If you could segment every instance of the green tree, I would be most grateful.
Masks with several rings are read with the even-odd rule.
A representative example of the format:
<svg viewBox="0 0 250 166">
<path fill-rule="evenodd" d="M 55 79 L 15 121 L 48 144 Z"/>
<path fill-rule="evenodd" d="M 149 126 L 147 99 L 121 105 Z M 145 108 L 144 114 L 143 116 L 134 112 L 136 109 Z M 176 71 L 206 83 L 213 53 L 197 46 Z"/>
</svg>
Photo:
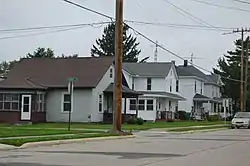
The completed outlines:
<svg viewBox="0 0 250 166">
<path fill-rule="evenodd" d="M 95 57 L 102 56 L 114 56 L 115 54 L 115 23 L 110 23 L 106 28 L 105 26 L 102 37 L 96 40 L 96 45 L 93 45 L 93 47 L 91 50 L 91 55 Z M 123 27 L 123 42 L 124 46 L 123 55 L 123 62 L 138 62 L 138 56 L 141 52 L 141 51 L 139 48 L 138 50 L 139 42 L 136 42 L 137 38 L 132 36 L 131 34 L 128 34 L 129 27 L 125 24 Z"/>
<path fill-rule="evenodd" d="M 235 49 L 232 51 L 228 51 L 227 54 L 218 60 L 218 66 L 217 64 L 218 69 L 214 69 L 214 73 L 221 75 L 223 84 L 224 84 L 222 88 L 222 96 L 232 98 L 233 102 L 234 103 L 233 108 L 235 111 L 239 110 L 240 92 L 240 82 L 238 81 L 234 81 L 226 78 L 237 79 L 235 80 L 240 80 L 241 72 L 240 73 L 241 67 L 241 55 L 242 49 L 241 44 L 241 40 L 237 40 L 233 43 L 235 44 Z M 246 62 L 246 49 L 247 43 L 245 39 L 244 44 L 244 61 L 243 65 L 245 66 Z M 250 100 L 248 99 L 247 103 L 247 107 L 249 107 L 250 105 Z M 249 90 L 248 93 L 249 95 Z"/>
<path fill-rule="evenodd" d="M 46 48 L 42 48 L 40 47 L 36 49 L 33 53 L 34 54 L 28 53 L 26 57 L 27 58 L 35 58 L 33 57 L 40 58 L 55 58 L 55 54 L 53 50 L 49 48 L 45 49 Z"/>
</svg>

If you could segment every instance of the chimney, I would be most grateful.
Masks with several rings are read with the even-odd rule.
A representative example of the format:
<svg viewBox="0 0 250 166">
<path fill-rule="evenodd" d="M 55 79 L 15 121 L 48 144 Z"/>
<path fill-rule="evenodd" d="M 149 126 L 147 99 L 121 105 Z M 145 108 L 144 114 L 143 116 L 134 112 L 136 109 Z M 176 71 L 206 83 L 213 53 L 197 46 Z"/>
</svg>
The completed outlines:
<svg viewBox="0 0 250 166">
<path fill-rule="evenodd" d="M 187 67 L 188 65 L 188 60 L 184 60 L 184 67 Z"/>
<path fill-rule="evenodd" d="M 174 60 L 170 61 L 175 65 L 175 61 Z"/>
</svg>

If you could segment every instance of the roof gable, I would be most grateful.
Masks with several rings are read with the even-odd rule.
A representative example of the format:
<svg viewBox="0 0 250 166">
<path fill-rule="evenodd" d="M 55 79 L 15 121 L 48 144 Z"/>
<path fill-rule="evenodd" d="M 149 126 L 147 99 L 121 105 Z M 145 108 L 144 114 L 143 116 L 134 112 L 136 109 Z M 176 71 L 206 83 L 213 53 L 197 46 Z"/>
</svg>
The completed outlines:
<svg viewBox="0 0 250 166">
<path fill-rule="evenodd" d="M 179 65 L 181 66 L 177 66 L 176 69 L 178 76 L 192 76 L 197 77 L 202 79 L 207 80 L 207 78 L 206 74 L 205 74 L 198 69 L 193 66 L 189 65 L 191 66 L 187 66 Z"/>
<path fill-rule="evenodd" d="M 151 76 L 166 77 L 168 74 L 173 64 L 172 62 L 156 62 L 158 63 L 151 62 L 148 62 L 144 63 L 124 63 L 123 65 L 123 69 L 132 75 L 147 76 Z"/>
<path fill-rule="evenodd" d="M 13 68 L 8 75 L 7 79 L 0 82 L 0 87 L 13 88 L 39 88 L 43 87 L 52 88 L 58 88 L 67 87 L 69 77 L 76 77 L 77 79 L 74 86 L 77 87 L 88 88 L 95 87 L 99 82 L 113 62 L 115 58 L 111 57 L 82 57 L 78 58 L 56 58 L 50 59 L 46 58 L 42 58 L 22 59 L 19 63 L 15 64 Z"/>
</svg>

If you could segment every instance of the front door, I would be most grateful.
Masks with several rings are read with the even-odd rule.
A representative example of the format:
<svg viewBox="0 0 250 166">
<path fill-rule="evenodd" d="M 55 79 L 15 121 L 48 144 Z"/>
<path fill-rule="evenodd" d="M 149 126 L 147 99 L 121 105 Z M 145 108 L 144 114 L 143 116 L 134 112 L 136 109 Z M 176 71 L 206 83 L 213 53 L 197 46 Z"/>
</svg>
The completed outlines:
<svg viewBox="0 0 250 166">
<path fill-rule="evenodd" d="M 22 99 L 21 112 L 21 120 L 31 120 L 31 95 L 22 95 Z"/>
</svg>

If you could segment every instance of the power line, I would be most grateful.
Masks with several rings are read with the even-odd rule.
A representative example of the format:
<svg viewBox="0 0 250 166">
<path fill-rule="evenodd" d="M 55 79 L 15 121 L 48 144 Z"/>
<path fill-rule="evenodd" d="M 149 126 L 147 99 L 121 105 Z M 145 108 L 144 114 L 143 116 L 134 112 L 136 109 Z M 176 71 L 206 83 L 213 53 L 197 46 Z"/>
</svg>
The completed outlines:
<svg viewBox="0 0 250 166">
<path fill-rule="evenodd" d="M 2 40 L 16 38 L 26 37 L 39 35 L 43 34 L 56 33 L 60 32 L 73 30 L 82 28 L 84 27 L 73 27 L 75 28 L 70 28 L 66 29 L 58 30 L 46 32 L 34 33 L 30 34 L 18 35 L 14 36 L 4 37 L 0 38 L 0 40 Z"/>
<path fill-rule="evenodd" d="M 166 48 L 161 45 L 160 45 L 153 40 L 148 37 L 135 29 L 129 25 L 125 23 L 128 27 L 136 33 L 138 34 L 152 43 L 156 45 L 157 44 L 159 48 L 160 48 L 176 57 L 180 58 L 178 59 L 187 60 L 185 59 L 179 55 Z M 98 12 L 91 9 L 88 9 L 88 11 L 94 12 L 96 14 L 101 15 L 105 17 L 110 18 L 112 21 L 113 19 L 113 18 L 104 14 Z M 220 76 L 228 80 L 239 82 L 242 82 L 239 80 L 230 78 L 222 76 Z M 201 67 L 197 65 L 193 64 L 193 66 L 197 66 L 196 67 L 210 73 L 212 72 L 208 70 Z M 87 8 L 82 6 L 81 5 L 73 3 L 76 4 L 74 5 L 84 9 Z M 190 61 L 187 62 L 191 63 Z M 67 0 L 62 0 L 65 1 Z M 165 1 L 167 0 L 163 0 Z M 70 0 L 69 2 L 71 2 Z M 217 73 L 216 75 L 218 75 Z"/>
<path fill-rule="evenodd" d="M 68 0 L 61 0 L 69 4 L 74 5 L 81 8 L 96 14 L 110 19 L 112 22 L 114 19 L 114 18 L 105 14 L 102 13 L 89 8 L 78 4 Z"/>
<path fill-rule="evenodd" d="M 124 22 L 132 23 L 137 24 L 149 25 L 158 26 L 166 27 L 179 28 L 189 29 L 198 30 L 214 30 L 209 27 L 210 26 L 200 25 L 184 24 L 179 24 L 169 23 L 153 22 L 138 21 L 130 20 L 125 20 Z M 223 31 L 227 31 L 235 29 L 236 28 L 222 27 L 217 27 L 215 28 L 220 28 L 222 32 Z"/>
<path fill-rule="evenodd" d="M 211 28 L 217 31 L 221 31 L 221 30 L 213 26 L 199 18 L 186 11 L 180 7 L 179 7 L 173 3 L 167 0 L 163 0 L 164 2 L 172 6 L 177 9 L 178 12 L 181 11 L 180 13 L 186 16 L 194 21 L 199 23 L 203 25 L 207 25 Z"/>
<path fill-rule="evenodd" d="M 96 25 L 102 25 L 107 23 L 111 23 L 109 22 L 98 22 L 96 23 L 87 23 L 75 24 L 61 25 L 49 26 L 33 27 L 21 28 L 5 29 L 0 29 L 0 32 L 8 32 L 23 31 L 36 30 L 51 29 L 61 28 L 74 27 L 92 26 L 94 27 Z"/>
<path fill-rule="evenodd" d="M 241 0 L 231 0 L 233 1 L 245 4 L 249 4 L 250 6 L 250 2 Z"/>
<path fill-rule="evenodd" d="M 222 8 L 227 9 L 239 11 L 246 12 L 250 12 L 250 10 L 248 10 L 240 8 L 233 7 L 220 5 L 205 1 L 197 0 L 189 0 L 192 1 L 204 4 L 211 6 Z"/>
<path fill-rule="evenodd" d="M 86 23 L 74 24 L 58 25 L 48 26 L 34 27 L 20 28 L 4 29 L 0 29 L 0 33 L 8 33 L 19 32 L 35 30 L 54 29 L 71 27 L 75 27 L 90 26 L 94 27 L 96 25 L 100 25 L 112 23 L 113 22 L 99 22 L 95 23 Z M 195 30 L 213 30 L 207 26 L 200 25 L 184 24 L 165 23 L 161 22 L 150 22 L 131 20 L 125 20 L 124 22 L 132 23 L 134 24 L 141 25 L 139 24 L 146 25 L 158 26 L 174 28 L 179 28 Z M 236 28 L 222 27 L 215 27 L 218 28 L 223 29 L 223 31 L 230 31 Z"/>
</svg>

